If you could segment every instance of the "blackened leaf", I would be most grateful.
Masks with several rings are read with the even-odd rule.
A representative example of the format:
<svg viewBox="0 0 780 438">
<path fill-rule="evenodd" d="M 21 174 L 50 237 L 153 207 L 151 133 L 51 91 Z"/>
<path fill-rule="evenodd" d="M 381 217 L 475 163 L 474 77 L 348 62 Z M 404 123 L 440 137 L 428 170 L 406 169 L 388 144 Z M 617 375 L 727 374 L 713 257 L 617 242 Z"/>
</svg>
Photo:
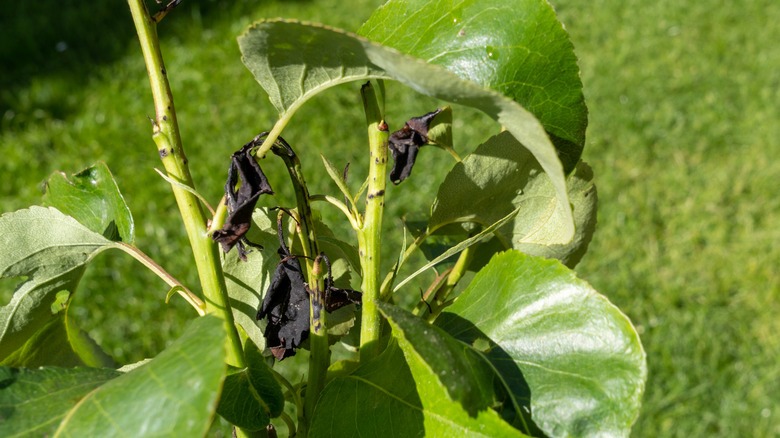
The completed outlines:
<svg viewBox="0 0 780 438">
<path fill-rule="evenodd" d="M 260 195 L 274 193 L 267 179 L 259 165 L 251 154 L 251 150 L 255 147 L 262 136 L 258 136 L 233 154 L 231 159 L 225 191 L 227 197 L 229 216 L 221 229 L 212 232 L 212 239 L 221 244 L 224 251 L 229 252 L 237 243 L 239 247 L 239 257 L 245 261 L 246 255 L 245 243 L 253 246 L 257 246 L 246 240 L 245 235 L 249 229 L 251 224 L 252 213 Z M 241 184 L 238 189 L 235 188 L 240 179 Z"/>
<path fill-rule="evenodd" d="M 307 339 L 309 334 L 309 296 L 299 260 L 291 256 L 285 247 L 278 250 L 282 260 L 277 267 L 260 309 L 257 314 L 257 320 L 268 317 L 268 323 L 265 330 L 266 341 L 274 356 L 279 360 L 292 356 L 303 341 Z"/>
<path fill-rule="evenodd" d="M 349 289 L 340 289 L 330 286 L 327 289 L 325 303 L 325 307 L 328 312 L 333 312 L 349 304 L 361 304 L 362 300 L 362 293 L 360 292 Z"/>
<path fill-rule="evenodd" d="M 394 165 L 391 171 L 390 176 L 392 182 L 397 185 L 409 176 L 416 159 L 420 146 L 427 144 L 429 141 L 427 134 L 431 123 L 435 116 L 441 112 L 441 108 L 420 117 L 412 118 L 406 122 L 403 128 L 392 133 L 389 138 L 389 147 L 394 160 Z"/>
</svg>

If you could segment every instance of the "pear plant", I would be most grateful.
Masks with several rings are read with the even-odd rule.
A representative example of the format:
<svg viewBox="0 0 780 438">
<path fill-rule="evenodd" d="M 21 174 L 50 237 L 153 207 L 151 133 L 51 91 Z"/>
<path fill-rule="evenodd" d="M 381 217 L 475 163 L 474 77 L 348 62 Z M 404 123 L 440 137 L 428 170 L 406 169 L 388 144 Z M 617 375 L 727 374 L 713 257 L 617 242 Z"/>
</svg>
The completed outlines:
<svg viewBox="0 0 780 438">
<path fill-rule="evenodd" d="M 227 169 L 225 195 L 213 211 L 194 186 L 184 150 L 155 28 L 177 1 L 152 16 L 142 0 L 128 0 L 147 66 L 156 110 L 152 135 L 190 238 L 200 289 L 180 283 L 134 245 L 133 218 L 105 163 L 98 162 L 71 177 L 56 172 L 48 182 L 43 204 L 0 216 L 0 272 L 3 277 L 24 277 L 0 313 L 0 436 L 204 436 L 218 414 L 231 424 L 237 436 L 487 436 L 582 437 L 627 436 L 638 413 L 646 376 L 645 356 L 636 331 L 625 315 L 571 270 L 583 256 L 595 230 L 597 198 L 592 169 L 581 160 L 588 118 L 576 58 L 566 32 L 546 0 L 473 0 L 469 1 L 391 0 L 377 9 L 355 33 L 312 23 L 281 19 L 255 21 L 238 39 L 243 61 L 279 113 L 276 124 L 224 158 Z M 159 276 L 198 313 L 183 335 L 155 357 L 136 364 L 116 364 L 67 313 L 83 274 L 96 254 L 117 249 L 129 254 Z M 362 98 L 366 124 L 344 132 L 364 138 L 368 175 L 354 175 L 323 157 L 310 157 L 280 136 L 296 111 L 312 97 L 342 83 L 354 83 Z M 415 164 L 439 153 L 452 155 L 453 167 L 440 183 L 436 198 L 419 220 L 405 219 L 406 229 L 383 229 L 388 181 L 400 188 L 415 182 Z M 442 102 L 438 108 L 397 121 L 385 119 L 386 81 L 395 81 Z M 449 104 L 477 108 L 497 122 L 480 145 L 454 144 L 452 132 L 454 110 Z M 295 195 L 295 205 L 274 205 L 273 190 L 260 165 L 284 167 Z M 319 160 L 339 193 L 309 194 L 300 160 Z M 354 241 L 335 237 L 317 212 L 324 208 L 338 212 L 354 231 Z M 389 233 L 404 233 L 394 266 L 383 271 L 381 246 Z M 291 381 L 283 373 L 288 358 L 302 352 L 309 356 L 305 380 Z M 423 293 L 409 285 L 419 274 L 433 270 L 436 278 Z M 428 260 L 402 279 L 402 269 L 419 250 Z M 354 356 L 336 362 L 330 357 L 333 343 L 342 343 Z M 365 181 L 357 192 L 347 179 Z"/>
</svg>

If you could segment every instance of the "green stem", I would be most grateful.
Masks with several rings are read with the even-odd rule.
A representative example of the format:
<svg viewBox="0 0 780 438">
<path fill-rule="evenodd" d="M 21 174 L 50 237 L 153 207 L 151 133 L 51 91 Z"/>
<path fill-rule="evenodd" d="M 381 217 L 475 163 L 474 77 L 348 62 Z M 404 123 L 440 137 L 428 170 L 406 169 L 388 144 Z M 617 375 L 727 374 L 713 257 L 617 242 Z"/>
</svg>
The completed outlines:
<svg viewBox="0 0 780 438">
<path fill-rule="evenodd" d="M 282 158 L 288 170 L 296 196 L 301 239 L 307 268 L 307 280 L 310 287 L 310 349 L 308 379 L 303 411 L 301 416 L 299 410 L 299 418 L 298 435 L 304 437 L 308 435 L 308 425 L 320 394 L 324 386 L 328 367 L 330 363 L 330 351 L 327 334 L 327 327 L 326 312 L 324 308 L 324 276 L 312 216 L 310 204 L 310 197 L 303 174 L 300 161 L 290 146 L 280 138 L 281 146 L 276 145 L 271 149 L 274 153 Z"/>
<path fill-rule="evenodd" d="M 419 303 L 415 309 L 414 313 L 425 319 L 427 319 L 432 322 L 446 306 L 445 304 L 455 286 L 457 285 L 466 271 L 473 258 L 476 246 L 471 246 L 464 249 L 460 254 L 456 263 L 450 271 L 445 281 L 438 286 L 432 298 L 428 304 L 423 303 Z"/>
<path fill-rule="evenodd" d="M 202 300 L 166 271 L 157 263 L 135 246 L 129 245 L 123 242 L 116 242 L 120 249 L 129 254 L 153 272 L 160 278 L 173 288 L 180 288 L 176 291 L 191 305 L 192 305 L 201 316 L 206 315 L 206 307 Z"/>
<path fill-rule="evenodd" d="M 153 137 L 158 148 L 158 152 L 168 176 L 179 183 L 195 189 L 188 167 L 182 144 L 172 97 L 160 49 L 155 23 L 150 16 L 145 4 L 142 0 L 128 0 L 129 5 L 138 35 L 149 76 L 156 114 L 153 124 Z M 242 368 L 246 366 L 241 342 L 233 320 L 217 247 L 206 233 L 207 220 L 200 202 L 196 196 L 179 186 L 172 185 L 172 190 L 176 199 L 191 245 L 208 312 L 218 314 L 224 321 L 228 336 L 228 364 Z"/>
<path fill-rule="evenodd" d="M 379 355 L 379 339 L 381 335 L 381 320 L 376 304 L 380 297 L 380 253 L 382 222 L 386 187 L 388 144 L 389 133 L 378 104 L 375 92 L 369 81 L 361 90 L 367 122 L 370 152 L 369 173 L 365 212 L 363 225 L 358 234 L 359 247 L 363 276 L 362 293 L 362 310 L 360 348 L 360 360 L 365 361 Z"/>
</svg>

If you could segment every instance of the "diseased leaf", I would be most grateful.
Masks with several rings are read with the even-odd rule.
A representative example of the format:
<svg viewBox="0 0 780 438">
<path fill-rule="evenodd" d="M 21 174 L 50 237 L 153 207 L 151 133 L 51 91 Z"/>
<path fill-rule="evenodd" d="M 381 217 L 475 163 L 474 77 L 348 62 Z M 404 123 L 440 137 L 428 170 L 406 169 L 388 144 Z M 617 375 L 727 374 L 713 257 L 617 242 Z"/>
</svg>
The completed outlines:
<svg viewBox="0 0 780 438">
<path fill-rule="evenodd" d="M 74 219 L 53 208 L 33 207 L 5 214 L 0 217 L 0 269 L 2 278 L 24 276 L 28 278 L 18 285 L 9 303 L 0 308 L 0 360 L 4 359 L 26 343 L 28 339 L 56 317 L 52 312 L 52 305 L 57 299 L 57 293 L 64 290 L 73 293 L 87 265 L 98 253 L 111 248 L 117 248 L 118 244 L 83 226 Z"/>
<path fill-rule="evenodd" d="M 438 109 L 434 111 L 419 117 L 413 117 L 406 122 L 402 129 L 396 131 L 389 135 L 388 146 L 394 160 L 394 165 L 390 173 L 390 179 L 394 184 L 398 184 L 409 176 L 416 159 L 420 147 L 427 144 L 431 141 L 428 136 L 429 128 L 433 120 L 442 110 Z"/>
<path fill-rule="evenodd" d="M 277 250 L 281 260 L 278 264 L 261 306 L 257 313 L 257 321 L 268 317 L 267 325 L 264 333 L 267 345 L 276 359 L 281 361 L 285 358 L 295 355 L 297 348 L 309 337 L 310 315 L 310 301 L 308 292 L 300 263 L 296 257 L 292 257 L 285 246 Z"/>
<path fill-rule="evenodd" d="M 605 298 L 556 261 L 528 256 L 517 251 L 511 250 L 495 256 L 488 265 L 479 272 L 453 305 L 440 315 L 435 324 L 466 344 L 479 346 L 510 387 L 519 404 L 530 406 L 534 422 L 550 437 L 627 437 L 638 412 L 647 372 L 644 352 L 636 332 L 627 318 Z"/>
<path fill-rule="evenodd" d="M 245 64 L 268 94 L 271 101 L 281 114 L 273 132 L 280 132 L 297 108 L 314 95 L 332 86 L 351 81 L 373 79 L 394 79 L 421 93 L 440 99 L 477 108 L 483 111 L 503 126 L 525 147 L 529 149 L 550 177 L 559 201 L 557 205 L 560 210 L 557 214 L 563 220 L 559 244 L 569 243 L 574 233 L 573 219 L 567 198 L 563 169 L 557 153 L 544 128 L 532 114 L 510 98 L 461 78 L 443 69 L 348 33 L 316 25 L 277 20 L 254 23 L 238 40 Z M 266 142 L 274 141 L 269 137 Z"/>
<path fill-rule="evenodd" d="M 211 424 L 226 371 L 225 358 L 225 329 L 221 319 L 211 314 L 193 320 L 182 336 L 152 360 L 131 371 L 104 384 L 96 391 L 90 393 L 69 412 L 54 436 L 94 437 L 115 436 L 204 436 Z"/>
<path fill-rule="evenodd" d="M 584 145 L 587 114 L 577 62 L 570 39 L 549 3 L 544 0 L 464 0 L 444 2 L 433 0 L 392 0 L 379 7 L 357 33 L 369 39 L 442 67 L 464 79 L 497 91 L 521 104 L 538 118 L 550 135 L 558 151 L 566 173 L 570 172 L 578 161 Z"/>
<path fill-rule="evenodd" d="M 61 421 L 80 401 L 84 396 L 105 383 L 123 374 L 117 370 L 101 368 L 72 368 L 48 367 L 35 369 L 0 367 L 0 419 L 0 437 L 35 437 L 52 436 Z"/>
<path fill-rule="evenodd" d="M 584 163 L 580 163 L 572 174 L 567 177 L 568 196 L 574 215 L 576 230 L 573 240 L 566 244 L 558 244 L 568 232 L 568 223 L 561 213 L 553 184 L 530 153 L 519 146 L 513 137 L 505 132 L 490 138 L 473 153 L 454 166 L 440 186 L 433 206 L 429 225 L 429 229 L 441 229 L 439 233 L 467 235 L 473 231 L 474 224 L 485 226 L 492 224 L 510 212 L 519 208 L 519 212 L 511 222 L 499 229 L 498 237 L 503 248 L 515 248 L 529 254 L 559 259 L 568 266 L 573 267 L 586 251 L 596 226 L 597 198 L 591 169 Z M 467 222 L 464 226 L 441 228 L 456 222 Z"/>
<path fill-rule="evenodd" d="M 245 245 L 262 247 L 249 241 L 245 236 L 251 225 L 252 215 L 259 196 L 263 194 L 274 194 L 273 190 L 259 165 L 251 153 L 253 149 L 259 145 L 266 133 L 257 136 L 232 155 L 225 190 L 229 215 L 222 228 L 212 233 L 212 239 L 221 244 L 224 252 L 229 252 L 237 243 L 240 260 L 246 261 L 247 250 Z M 236 185 L 240 182 L 240 186 L 236 190 Z"/>
<path fill-rule="evenodd" d="M 73 217 L 84 226 L 112 241 L 122 241 L 128 244 L 132 245 L 134 241 L 134 223 L 130 211 L 123 198 L 113 177 L 105 163 L 99 161 L 91 166 L 77 173 L 72 175 L 70 179 L 62 172 L 56 172 L 52 174 L 46 183 L 46 191 L 43 197 L 43 205 L 54 207 L 65 214 Z"/>
</svg>

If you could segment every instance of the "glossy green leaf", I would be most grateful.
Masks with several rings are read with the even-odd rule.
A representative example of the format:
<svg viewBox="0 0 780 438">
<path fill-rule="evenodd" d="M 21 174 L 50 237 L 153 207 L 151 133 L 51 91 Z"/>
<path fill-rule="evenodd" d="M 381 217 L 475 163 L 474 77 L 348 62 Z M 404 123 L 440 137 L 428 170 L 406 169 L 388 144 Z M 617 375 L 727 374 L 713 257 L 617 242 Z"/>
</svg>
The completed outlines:
<svg viewBox="0 0 780 438">
<path fill-rule="evenodd" d="M 367 38 L 442 67 L 464 79 L 497 91 L 517 101 L 536 116 L 551 135 L 567 173 L 573 169 L 581 154 L 584 144 L 587 115 L 577 61 L 570 39 L 549 3 L 544 0 L 392 0 L 377 9 L 357 33 Z"/>
<path fill-rule="evenodd" d="M 226 377 L 217 411 L 222 416 L 230 423 L 241 428 L 254 431 L 264 429 L 269 423 L 269 419 L 280 415 L 284 406 L 284 398 L 280 386 L 275 379 L 258 348 L 249 340 L 245 345 L 245 351 L 248 367 L 231 374 Z"/>
<path fill-rule="evenodd" d="M 119 371 L 102 368 L 69 368 L 49 367 L 35 369 L 0 367 L 0 437 L 35 437 L 52 436 L 62 419 L 79 403 L 82 398 L 101 385 L 121 375 Z"/>
<path fill-rule="evenodd" d="M 402 309 L 387 303 L 378 303 L 378 307 L 389 323 L 408 364 L 424 406 L 435 406 L 438 413 L 464 429 L 461 433 L 477 436 L 524 436 L 518 430 L 513 428 L 498 415 L 497 411 L 501 411 L 512 419 L 516 418 L 514 405 L 503 389 L 503 384 L 488 361 L 474 350 L 438 328 Z"/>
<path fill-rule="evenodd" d="M 57 293 L 64 290 L 73 293 L 89 261 L 99 253 L 110 248 L 116 248 L 118 244 L 83 226 L 73 218 L 64 214 L 53 208 L 32 207 L 27 209 L 5 214 L 0 217 L 0 273 L 3 278 L 25 276 L 26 280 L 18 285 L 9 303 L 0 308 L 0 360 L 5 358 L 26 343 L 28 339 L 56 317 L 52 311 L 52 304 L 57 301 Z"/>
<path fill-rule="evenodd" d="M 488 265 L 479 272 L 453 305 L 437 318 L 436 325 L 467 344 L 482 345 L 486 355 L 508 384 L 519 404 L 528 404 L 529 397 L 534 422 L 551 437 L 626 437 L 637 415 L 646 377 L 645 355 L 637 334 L 627 317 L 608 301 L 557 261 L 533 257 L 511 250 L 495 256 Z"/>
<path fill-rule="evenodd" d="M 213 417 L 226 371 L 225 331 L 222 319 L 208 314 L 193 321 L 182 336 L 152 360 L 128 373 L 110 381 L 85 397 L 67 416 L 53 436 L 57 437 L 116 436 L 204 436 L 208 430 Z"/>
<path fill-rule="evenodd" d="M 123 198 L 111 173 L 105 163 L 99 161 L 91 166 L 73 175 L 69 179 L 63 172 L 56 172 L 52 174 L 46 184 L 46 191 L 43 197 L 43 205 L 54 207 L 66 214 L 72 216 L 85 227 L 113 241 L 119 240 L 132 245 L 134 241 L 134 225 L 132 215 Z"/>
<path fill-rule="evenodd" d="M 325 387 L 315 408 L 308 436 L 318 438 L 340 437 L 391 438 L 425 437 L 425 415 L 436 415 L 432 412 L 425 412 L 409 368 L 399 347 L 393 342 L 380 356 L 364 364 L 346 377 L 336 377 Z"/>
<path fill-rule="evenodd" d="M 12 353 L 0 362 L 4 366 L 32 368 L 46 366 L 73 367 L 82 366 L 115 368 L 116 364 L 112 358 L 106 354 L 84 330 L 63 311 L 57 314 L 56 318 L 52 320 L 35 333 L 23 346 Z"/>
<path fill-rule="evenodd" d="M 573 210 L 576 227 L 574 238 L 568 243 L 560 244 L 569 233 L 568 219 L 560 214 L 559 201 L 552 182 L 529 152 L 519 146 L 514 138 L 506 132 L 490 138 L 473 153 L 454 166 L 440 186 L 432 210 L 429 229 L 437 229 L 451 223 L 469 221 L 486 227 L 494 223 L 515 209 L 520 208 L 513 221 L 499 229 L 498 235 L 504 248 L 515 248 L 532 255 L 558 259 L 570 267 L 575 265 L 586 251 L 596 225 L 597 199 L 592 170 L 582 161 L 567 179 L 568 198 Z M 453 233 L 459 227 L 450 227 L 444 232 Z M 459 231 L 466 235 L 471 231 L 468 227 Z"/>
<path fill-rule="evenodd" d="M 465 346 L 429 324 L 419 321 L 432 334 L 434 342 L 447 338 L 454 348 L 446 350 L 457 363 L 454 368 L 447 364 L 437 364 L 436 368 L 441 374 L 434 372 L 403 336 L 397 336 L 380 356 L 363 364 L 349 375 L 334 378 L 324 389 L 314 411 L 310 432 L 311 437 L 418 437 L 487 436 L 491 437 L 522 436 L 518 431 L 507 424 L 487 404 L 492 404 L 494 393 L 490 373 L 484 374 L 486 361 L 464 352 Z M 443 380 L 450 384 L 465 384 L 464 388 L 453 388 L 454 392 L 469 403 L 467 409 L 458 401 L 453 401 Z M 450 374 L 456 369 L 466 373 L 467 377 Z M 399 347 L 399 343 L 406 343 L 406 348 Z"/>
<path fill-rule="evenodd" d="M 340 30 L 304 23 L 277 20 L 254 23 L 238 40 L 245 64 L 268 94 L 271 101 L 281 115 L 273 131 L 279 134 L 297 108 L 314 95 L 328 88 L 345 82 L 375 78 L 396 80 L 421 93 L 440 99 L 480 109 L 506 128 L 522 145 L 530 151 L 549 175 L 559 199 L 558 214 L 564 220 L 560 244 L 568 243 L 574 235 L 573 217 L 568 203 L 563 169 L 556 150 L 543 127 L 533 114 L 511 99 L 495 91 L 483 87 L 436 66 Z"/>
</svg>

